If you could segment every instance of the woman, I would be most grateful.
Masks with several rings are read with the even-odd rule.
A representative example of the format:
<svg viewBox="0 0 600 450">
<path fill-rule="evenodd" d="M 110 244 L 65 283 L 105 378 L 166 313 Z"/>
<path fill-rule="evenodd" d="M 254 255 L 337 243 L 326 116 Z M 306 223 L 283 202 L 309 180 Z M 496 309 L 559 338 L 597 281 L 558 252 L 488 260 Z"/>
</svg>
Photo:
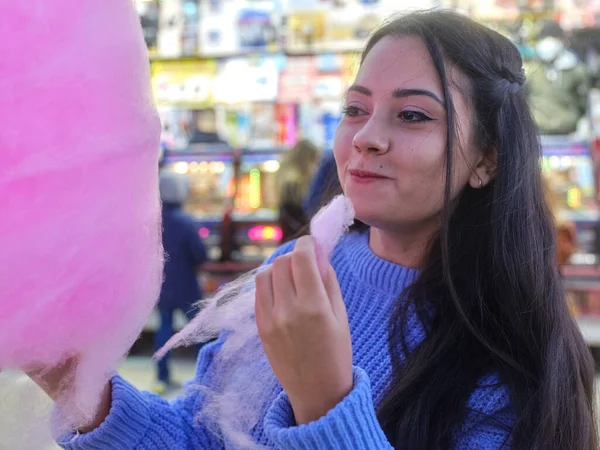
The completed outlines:
<svg viewBox="0 0 600 450">
<path fill-rule="evenodd" d="M 308 222 L 303 206 L 303 199 L 308 190 L 309 184 L 319 158 L 319 151 L 309 140 L 301 140 L 294 147 L 284 154 L 280 168 L 277 174 L 276 187 L 279 197 L 279 224 L 282 231 L 282 243 L 287 242 L 298 235 Z"/>
<path fill-rule="evenodd" d="M 272 389 L 265 418 L 251 432 L 254 442 L 276 448 L 341 449 L 596 449 L 597 442 L 593 408 L 593 365 L 587 348 L 567 308 L 556 265 L 554 227 L 543 195 L 539 163 L 540 145 L 522 88 L 521 58 L 516 48 L 504 37 L 461 16 L 445 12 L 413 13 L 387 23 L 369 39 L 355 83 L 349 90 L 334 147 L 341 187 L 354 204 L 359 222 L 335 249 L 328 277 L 320 279 L 312 239 L 305 237 L 280 249 L 256 278 L 256 319 L 262 343 L 279 385 Z M 234 448 L 193 418 L 203 399 L 201 392 L 171 404 L 136 389 L 116 375 L 108 388 L 96 421 L 80 437 L 68 436 L 63 448 L 176 449 Z M 222 340 L 203 348 L 198 363 L 198 383 L 209 383 L 210 366 Z M 46 377 L 46 390 L 57 389 L 60 374 Z"/>
</svg>

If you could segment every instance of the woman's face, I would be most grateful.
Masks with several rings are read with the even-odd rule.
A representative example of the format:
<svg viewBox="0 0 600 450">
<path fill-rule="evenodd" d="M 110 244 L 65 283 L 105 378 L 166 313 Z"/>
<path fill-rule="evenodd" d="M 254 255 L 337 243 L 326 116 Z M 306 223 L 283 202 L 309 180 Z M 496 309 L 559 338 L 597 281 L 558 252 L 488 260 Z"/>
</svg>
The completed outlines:
<svg viewBox="0 0 600 450">
<path fill-rule="evenodd" d="M 345 105 L 345 114 L 335 136 L 334 150 L 339 176 L 344 192 L 353 202 L 358 219 L 369 225 L 382 229 L 398 230 L 423 226 L 430 223 L 438 223 L 444 197 L 447 122 L 442 85 L 430 56 L 423 42 L 417 37 L 397 37 L 387 36 L 377 43 L 366 57 L 353 86 L 349 88 Z M 471 112 L 462 94 L 450 83 L 461 147 L 454 150 L 453 196 L 459 194 L 468 182 L 479 188 L 479 175 L 474 171 L 482 162 L 481 152 L 471 148 Z M 450 79 L 460 82 L 458 71 L 448 71 Z"/>
</svg>

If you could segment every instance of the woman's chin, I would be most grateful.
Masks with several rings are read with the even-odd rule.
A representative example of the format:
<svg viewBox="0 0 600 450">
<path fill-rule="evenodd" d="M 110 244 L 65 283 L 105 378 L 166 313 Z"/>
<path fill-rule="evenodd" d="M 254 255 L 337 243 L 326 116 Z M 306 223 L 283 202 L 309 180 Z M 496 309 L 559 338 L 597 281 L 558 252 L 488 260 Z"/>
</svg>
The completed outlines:
<svg viewBox="0 0 600 450">
<path fill-rule="evenodd" d="M 410 218 L 398 217 L 399 209 L 398 205 L 394 206 L 391 206 L 374 201 L 364 201 L 361 199 L 355 202 L 351 197 L 355 212 L 355 219 L 360 222 L 371 227 L 383 229 L 393 229 L 406 220 L 410 220 Z"/>
<path fill-rule="evenodd" d="M 390 202 L 388 194 L 382 192 L 380 196 L 375 196 L 371 193 L 365 190 L 355 189 L 354 186 L 346 186 L 349 188 L 345 190 L 345 194 L 351 201 L 355 211 L 355 215 L 356 219 L 371 226 L 377 226 L 376 224 L 392 217 L 398 208 L 396 202 Z M 396 206 L 390 207 L 390 203 L 393 205 L 396 204 Z"/>
<path fill-rule="evenodd" d="M 375 226 L 379 223 L 387 216 L 380 211 L 379 211 L 371 205 L 361 205 L 360 203 L 356 204 L 353 203 L 355 211 L 355 219 L 369 226 Z"/>
</svg>

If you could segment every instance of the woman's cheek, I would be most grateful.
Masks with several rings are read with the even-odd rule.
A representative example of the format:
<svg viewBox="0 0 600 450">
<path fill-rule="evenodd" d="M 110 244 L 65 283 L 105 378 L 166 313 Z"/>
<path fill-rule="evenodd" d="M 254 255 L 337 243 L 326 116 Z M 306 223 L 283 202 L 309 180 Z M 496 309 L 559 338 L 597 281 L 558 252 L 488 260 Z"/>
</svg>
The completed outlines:
<svg viewBox="0 0 600 450">
<path fill-rule="evenodd" d="M 342 119 L 342 122 L 338 126 L 335 133 L 334 140 L 334 151 L 337 151 L 349 144 L 351 144 L 355 133 L 352 126 L 345 120 L 347 119 Z"/>
<path fill-rule="evenodd" d="M 342 123 L 338 128 L 335 135 L 333 149 L 336 162 L 338 168 L 342 168 L 346 166 L 346 164 L 349 159 L 353 149 L 352 141 L 353 141 L 354 134 L 350 128 Z"/>
</svg>

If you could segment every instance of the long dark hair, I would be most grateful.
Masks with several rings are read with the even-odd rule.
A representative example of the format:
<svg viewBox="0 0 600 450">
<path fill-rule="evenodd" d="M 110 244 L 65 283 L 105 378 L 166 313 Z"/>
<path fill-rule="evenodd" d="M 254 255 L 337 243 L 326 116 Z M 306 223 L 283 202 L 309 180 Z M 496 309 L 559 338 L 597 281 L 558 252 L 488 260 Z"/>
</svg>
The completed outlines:
<svg viewBox="0 0 600 450">
<path fill-rule="evenodd" d="M 521 56 L 513 44 L 503 36 L 458 14 L 438 10 L 410 14 L 390 20 L 370 38 L 363 55 L 363 59 L 378 41 L 387 36 L 417 35 L 425 43 L 444 87 L 448 126 L 446 160 L 445 202 L 442 227 L 431 243 L 419 277 L 398 302 L 390 321 L 389 343 L 393 365 L 393 380 L 379 410 L 379 420 L 391 443 L 397 448 L 414 450 L 452 448 L 453 436 L 466 416 L 473 417 L 474 411 L 469 411 L 467 400 L 485 374 L 497 373 L 510 395 L 510 408 L 504 412 L 510 423 L 479 413 L 477 421 L 507 428 L 510 433 L 506 444 L 519 449 L 595 449 L 597 445 L 593 400 L 594 369 L 590 353 L 574 320 L 569 313 L 556 263 L 555 229 L 543 192 L 540 169 L 541 148 L 538 135 L 521 86 L 524 81 Z M 495 158 L 497 168 L 493 182 L 481 189 L 466 188 L 457 200 L 451 199 L 453 153 L 457 146 L 457 129 L 450 88 L 449 67 L 459 69 L 468 83 L 457 83 L 472 106 L 474 128 L 473 143 Z M 415 349 L 406 343 L 404 325 L 410 311 L 416 311 L 427 332 L 425 340 Z"/>
</svg>

